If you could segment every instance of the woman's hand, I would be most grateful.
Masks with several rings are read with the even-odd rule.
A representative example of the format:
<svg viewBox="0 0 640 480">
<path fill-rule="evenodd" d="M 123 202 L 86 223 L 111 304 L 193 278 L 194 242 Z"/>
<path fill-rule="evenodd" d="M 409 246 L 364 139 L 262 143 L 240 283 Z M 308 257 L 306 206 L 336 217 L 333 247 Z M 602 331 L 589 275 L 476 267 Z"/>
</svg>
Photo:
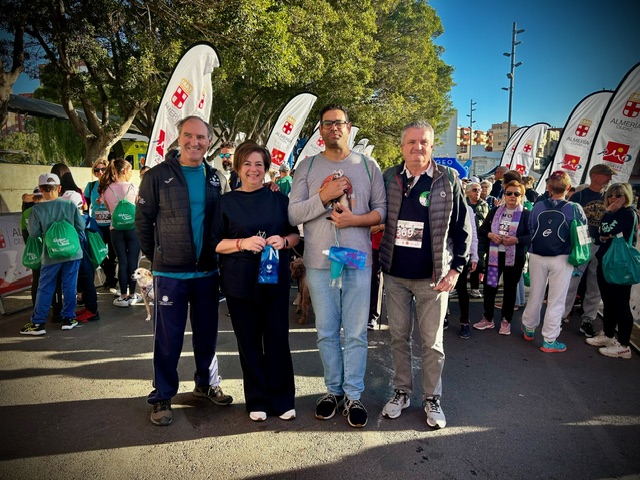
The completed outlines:
<svg viewBox="0 0 640 480">
<path fill-rule="evenodd" d="M 489 233 L 488 236 L 489 240 L 496 244 L 501 244 L 503 240 L 503 237 L 500 235 L 493 233 Z"/>
<path fill-rule="evenodd" d="M 506 236 L 502 238 L 502 241 L 503 245 L 508 246 L 516 245 L 518 242 L 517 237 L 510 236 Z"/>
<path fill-rule="evenodd" d="M 626 197 L 622 196 L 621 196 L 610 202 L 606 209 L 606 211 L 613 212 L 615 212 L 622 208 L 626 202 Z"/>
<path fill-rule="evenodd" d="M 285 247 L 285 239 L 282 237 L 278 235 L 274 235 L 269 237 L 266 239 L 266 245 L 271 245 L 274 249 L 279 250 L 284 249 Z"/>
<path fill-rule="evenodd" d="M 254 253 L 260 253 L 264 248 L 267 243 L 265 239 L 259 236 L 252 236 L 242 240 L 241 245 L 242 250 L 247 251 Z"/>
</svg>

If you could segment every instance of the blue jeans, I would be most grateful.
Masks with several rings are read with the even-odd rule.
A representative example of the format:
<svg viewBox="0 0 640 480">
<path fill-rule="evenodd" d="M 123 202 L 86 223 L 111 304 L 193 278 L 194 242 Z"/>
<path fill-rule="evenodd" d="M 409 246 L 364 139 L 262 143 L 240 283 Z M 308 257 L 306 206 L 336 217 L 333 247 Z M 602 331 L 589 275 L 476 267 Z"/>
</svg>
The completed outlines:
<svg viewBox="0 0 640 480">
<path fill-rule="evenodd" d="M 364 377 L 366 369 L 367 349 L 367 326 L 370 303 L 371 266 L 362 270 L 344 268 L 341 289 L 330 286 L 330 270 L 307 268 L 307 281 L 316 318 L 317 340 L 318 349 L 323 363 L 325 384 L 329 393 L 336 395 L 346 395 L 349 400 L 359 400 L 364 389 Z M 344 352 L 342 348 L 340 333 L 341 327 L 344 332 Z"/>
<path fill-rule="evenodd" d="M 61 314 L 63 319 L 75 319 L 76 297 L 78 272 L 81 260 L 75 260 L 49 265 L 41 266 L 39 282 L 34 311 L 30 321 L 35 324 L 45 324 L 56 287 L 58 273 L 60 273 L 62 281 L 63 303 Z"/>
</svg>

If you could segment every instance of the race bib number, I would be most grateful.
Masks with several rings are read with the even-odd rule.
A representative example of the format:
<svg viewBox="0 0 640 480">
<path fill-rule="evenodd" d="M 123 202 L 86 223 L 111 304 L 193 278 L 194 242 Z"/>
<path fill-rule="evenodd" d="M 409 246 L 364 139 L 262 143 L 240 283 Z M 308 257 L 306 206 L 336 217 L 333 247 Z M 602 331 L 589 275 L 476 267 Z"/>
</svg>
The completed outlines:
<svg viewBox="0 0 640 480">
<path fill-rule="evenodd" d="M 580 245 L 586 245 L 591 243 L 591 240 L 588 231 L 588 226 L 586 225 L 582 225 L 577 227 L 578 239 Z"/>
<path fill-rule="evenodd" d="M 424 230 L 424 222 L 419 222 L 399 220 L 398 222 L 396 234 L 395 245 L 412 248 L 421 248 Z"/>
<path fill-rule="evenodd" d="M 93 214 L 94 218 L 95 219 L 97 224 L 101 225 L 110 224 L 111 222 L 111 214 L 108 210 L 104 209 L 106 210 L 94 210 Z"/>
</svg>

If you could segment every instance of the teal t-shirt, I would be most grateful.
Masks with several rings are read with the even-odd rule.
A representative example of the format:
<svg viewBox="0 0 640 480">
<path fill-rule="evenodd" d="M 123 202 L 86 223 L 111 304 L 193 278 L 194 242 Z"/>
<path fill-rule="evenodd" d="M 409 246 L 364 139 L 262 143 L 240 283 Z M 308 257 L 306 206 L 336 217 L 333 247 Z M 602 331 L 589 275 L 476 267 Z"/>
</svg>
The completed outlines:
<svg viewBox="0 0 640 480">
<path fill-rule="evenodd" d="M 204 240 L 204 226 L 206 195 L 206 173 L 204 163 L 197 167 L 192 167 L 181 165 L 181 170 L 186 180 L 189 193 L 189 197 L 191 214 L 191 225 L 196 251 L 196 257 L 199 258 L 202 251 Z M 181 272 L 177 273 L 167 272 L 154 272 L 154 275 L 162 276 L 179 279 L 189 279 L 206 277 L 214 274 L 216 272 Z"/>
</svg>

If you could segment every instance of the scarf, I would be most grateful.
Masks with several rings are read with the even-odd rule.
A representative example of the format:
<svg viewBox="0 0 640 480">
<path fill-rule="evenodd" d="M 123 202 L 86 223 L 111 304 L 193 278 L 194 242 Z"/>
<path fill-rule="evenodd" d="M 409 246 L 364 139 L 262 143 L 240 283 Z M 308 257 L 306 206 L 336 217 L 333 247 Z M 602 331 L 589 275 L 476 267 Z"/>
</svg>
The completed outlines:
<svg viewBox="0 0 640 480">
<path fill-rule="evenodd" d="M 499 276 L 498 268 L 499 246 L 491 240 L 490 242 L 488 268 L 487 271 L 487 281 L 488 285 L 495 288 L 498 284 Z M 508 235 L 515 238 L 523 208 L 522 205 L 518 205 L 515 209 L 509 228 Z M 502 204 L 497 210 L 493 218 L 491 228 L 491 232 L 496 234 L 500 232 L 499 225 L 503 214 L 506 209 L 506 205 Z M 513 266 L 515 262 L 515 257 L 516 245 L 505 246 L 505 266 Z"/>
</svg>

